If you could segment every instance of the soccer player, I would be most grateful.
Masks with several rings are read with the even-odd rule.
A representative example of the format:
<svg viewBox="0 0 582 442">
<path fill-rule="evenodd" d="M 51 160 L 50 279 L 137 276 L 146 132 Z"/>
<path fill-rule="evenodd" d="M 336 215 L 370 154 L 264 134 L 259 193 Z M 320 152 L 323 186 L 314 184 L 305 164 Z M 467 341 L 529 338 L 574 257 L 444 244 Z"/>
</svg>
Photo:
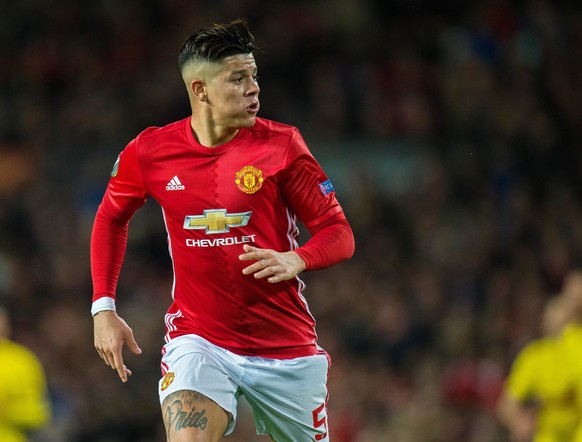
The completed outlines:
<svg viewBox="0 0 582 442">
<path fill-rule="evenodd" d="M 47 423 L 51 415 L 51 409 L 44 370 L 40 361 L 32 351 L 10 339 L 11 329 L 8 309 L 0 303 L 0 442 L 23 442 L 28 440 L 27 433 L 38 429 Z"/>
<path fill-rule="evenodd" d="M 95 347 L 106 364 L 116 369 L 123 383 L 131 373 L 122 360 L 123 342 L 135 353 L 141 352 L 129 326 L 115 312 L 115 291 L 124 256 L 130 218 L 150 196 L 160 204 L 166 227 L 174 275 L 172 302 L 165 317 L 166 331 L 159 394 L 167 438 L 172 441 L 218 441 L 235 427 L 238 399 L 243 394 L 252 407 L 257 433 L 268 435 L 277 442 L 329 441 L 327 417 L 327 379 L 330 363 L 327 353 L 318 346 L 314 320 L 303 295 L 304 284 L 298 276 L 302 271 L 326 268 L 350 258 L 354 250 L 353 232 L 336 198 L 333 185 L 314 158 L 296 128 L 258 117 L 259 95 L 254 39 L 243 19 L 217 24 L 196 32 L 186 39 L 179 52 L 179 67 L 188 92 L 192 115 L 164 127 L 147 128 L 126 146 L 115 163 L 105 195 L 95 217 L 91 245 Z M 310 238 L 303 246 L 298 246 L 298 218 L 310 232 Z"/>
<path fill-rule="evenodd" d="M 498 416 L 502 424 L 508 429 L 513 442 L 582 442 L 582 426 L 581 401 L 579 385 L 582 378 L 582 359 L 580 348 L 582 342 L 579 328 L 572 326 L 572 305 L 563 294 L 549 300 L 545 306 L 543 318 L 544 335 L 525 346 L 518 354 L 513 363 L 498 405 Z"/>
</svg>

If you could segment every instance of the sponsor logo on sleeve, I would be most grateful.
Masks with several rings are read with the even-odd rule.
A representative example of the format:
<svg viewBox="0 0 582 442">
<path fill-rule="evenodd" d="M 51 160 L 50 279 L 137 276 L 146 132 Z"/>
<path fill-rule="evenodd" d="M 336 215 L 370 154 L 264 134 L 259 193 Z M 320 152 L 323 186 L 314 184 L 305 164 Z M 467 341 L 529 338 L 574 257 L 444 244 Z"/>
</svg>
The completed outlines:
<svg viewBox="0 0 582 442">
<path fill-rule="evenodd" d="M 118 173 L 120 160 L 120 156 L 118 154 L 118 156 L 111 172 L 111 177 L 116 177 Z"/>
<path fill-rule="evenodd" d="M 319 184 L 319 187 L 321 192 L 324 196 L 334 191 L 334 188 L 332 183 L 330 179 L 327 180 Z"/>
</svg>

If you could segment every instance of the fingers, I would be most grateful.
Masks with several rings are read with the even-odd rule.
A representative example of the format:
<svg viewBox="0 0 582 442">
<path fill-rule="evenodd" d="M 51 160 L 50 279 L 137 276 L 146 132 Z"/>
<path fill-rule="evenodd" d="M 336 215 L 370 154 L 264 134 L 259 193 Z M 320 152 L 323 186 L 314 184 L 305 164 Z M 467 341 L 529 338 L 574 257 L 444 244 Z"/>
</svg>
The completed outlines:
<svg viewBox="0 0 582 442">
<path fill-rule="evenodd" d="M 107 366 L 113 368 L 115 367 L 115 363 L 113 355 L 111 352 L 99 351 L 99 353 L 102 358 Z"/>
<path fill-rule="evenodd" d="M 127 382 L 128 377 L 133 373 L 123 364 L 122 350 L 119 346 L 116 350 L 105 350 L 101 348 L 96 348 L 99 355 L 104 361 L 106 365 L 110 367 L 114 370 L 116 370 L 122 382 Z"/>
<path fill-rule="evenodd" d="M 112 368 L 115 368 L 115 359 L 112 351 L 110 351 L 104 348 L 106 346 L 102 346 L 97 343 L 96 342 L 95 346 L 98 353 L 101 358 L 102 358 L 106 365 Z"/>
<path fill-rule="evenodd" d="M 255 247 L 247 245 L 244 245 L 243 248 L 246 253 L 239 255 L 239 259 L 242 261 L 257 261 L 243 269 L 243 274 L 247 275 L 261 270 L 275 263 L 274 260 L 268 262 L 268 258 L 272 257 L 274 252 L 270 250 L 259 249 Z"/>
<path fill-rule="evenodd" d="M 129 376 L 133 375 L 132 374 L 131 370 L 129 370 L 120 358 L 120 356 L 115 356 L 111 354 L 109 356 L 101 354 L 103 352 L 98 352 L 107 365 L 117 372 L 122 382 L 127 382 Z"/>
<path fill-rule="evenodd" d="M 277 272 L 276 265 L 277 267 L 277 261 L 273 257 L 274 253 L 273 251 L 260 249 L 247 245 L 243 246 L 246 253 L 240 255 L 239 258 L 244 261 L 251 260 L 255 260 L 256 262 L 244 268 L 241 272 L 245 275 L 255 274 L 253 276 L 257 279 L 264 278 L 273 275 Z"/>
<path fill-rule="evenodd" d="M 133 333 L 131 333 L 129 337 L 129 340 L 126 340 L 128 346 L 133 353 L 137 354 L 141 354 L 142 352 L 135 339 L 134 338 Z"/>
<path fill-rule="evenodd" d="M 271 283 L 279 282 L 285 279 L 290 279 L 288 278 L 283 278 L 283 276 L 288 274 L 285 269 L 280 266 L 273 265 L 264 267 L 262 266 L 257 266 L 258 263 L 243 269 L 243 274 L 248 275 L 252 273 L 255 279 L 260 279 L 267 278 L 267 281 Z"/>
<path fill-rule="evenodd" d="M 128 378 L 132 373 L 124 364 L 122 352 L 125 341 L 132 352 L 138 354 L 142 352 L 134 338 L 132 330 L 123 320 L 113 313 L 95 316 L 95 347 L 99 355 L 107 365 L 117 372 L 122 382 L 127 382 Z"/>
<path fill-rule="evenodd" d="M 131 373 L 127 368 L 123 362 L 121 347 L 119 347 L 118 351 L 114 352 L 113 355 L 114 364 L 112 366 L 117 372 L 123 383 L 127 382 L 128 376 L 128 372 Z"/>
<path fill-rule="evenodd" d="M 119 364 L 114 367 L 117 372 L 119 376 L 119 377 L 123 383 L 127 382 L 129 376 L 131 376 L 132 372 L 120 361 L 117 363 Z"/>
<path fill-rule="evenodd" d="M 269 250 L 260 249 L 253 246 L 248 245 L 244 244 L 243 249 L 246 253 L 239 255 L 240 260 L 256 260 L 265 255 L 264 251 L 265 252 L 269 252 Z"/>
<path fill-rule="evenodd" d="M 255 279 L 261 279 L 266 278 L 269 283 L 276 283 L 293 278 L 302 270 L 296 261 L 295 254 L 290 255 L 289 252 L 280 253 L 269 249 L 261 249 L 248 245 L 244 245 L 243 248 L 245 252 L 238 257 L 243 261 L 250 260 L 257 261 L 241 270 L 244 275 L 253 275 Z"/>
<path fill-rule="evenodd" d="M 258 273 L 265 273 L 265 269 L 269 269 L 274 270 L 271 268 L 277 265 L 276 260 L 262 260 L 254 263 L 244 268 L 242 272 L 246 275 L 250 274 L 255 273 L 255 277 L 263 277 L 267 274 L 258 275 Z"/>
</svg>

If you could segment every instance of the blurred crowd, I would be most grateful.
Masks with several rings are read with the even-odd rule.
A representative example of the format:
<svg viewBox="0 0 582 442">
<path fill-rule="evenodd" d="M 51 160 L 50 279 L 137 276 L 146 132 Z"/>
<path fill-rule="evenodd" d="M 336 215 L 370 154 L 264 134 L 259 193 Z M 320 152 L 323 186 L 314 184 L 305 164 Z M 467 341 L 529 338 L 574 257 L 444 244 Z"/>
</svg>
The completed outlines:
<svg viewBox="0 0 582 442">
<path fill-rule="evenodd" d="M 127 258 L 120 279 L 118 309 L 132 327 L 143 354 L 125 356 L 134 375 L 126 385 L 101 362 L 93 347 L 90 307 L 89 239 L 94 215 L 116 156 L 131 138 L 149 125 L 163 125 L 188 115 L 189 106 L 176 63 L 180 42 L 193 31 L 212 23 L 245 16 L 263 52 L 257 55 L 263 116 L 297 126 L 329 174 L 357 237 L 354 259 L 330 270 L 304 274 L 311 311 L 317 319 L 320 343 L 332 356 L 330 423 L 335 442 L 501 442 L 508 439 L 493 410 L 513 358 L 526 343 L 538 336 L 542 305 L 561 290 L 564 278 L 582 259 L 582 81 L 582 7 L 574 1 L 353 0 L 273 1 L 243 0 L 96 0 L 92 2 L 27 0 L 14 2 L 0 0 L 0 295 L 10 305 L 15 340 L 30 347 L 44 363 L 53 407 L 53 422 L 35 438 L 47 442 L 156 442 L 165 440 L 156 393 L 165 308 L 169 305 L 172 274 L 160 210 L 151 202 L 133 219 Z M 230 441 L 260 441 L 243 417 Z"/>
</svg>

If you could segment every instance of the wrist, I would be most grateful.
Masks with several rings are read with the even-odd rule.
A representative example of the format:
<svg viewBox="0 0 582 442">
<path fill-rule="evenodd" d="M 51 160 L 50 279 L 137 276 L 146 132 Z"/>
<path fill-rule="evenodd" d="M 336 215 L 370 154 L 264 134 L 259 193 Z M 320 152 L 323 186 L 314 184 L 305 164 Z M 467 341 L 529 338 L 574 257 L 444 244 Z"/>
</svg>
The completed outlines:
<svg viewBox="0 0 582 442">
<path fill-rule="evenodd" d="M 293 250 L 294 253 L 298 256 L 300 269 L 298 273 L 309 270 L 310 268 L 310 262 L 307 255 L 303 249 L 299 248 Z"/>
<path fill-rule="evenodd" d="M 91 310 L 91 314 L 94 318 L 98 313 L 105 311 L 116 311 L 115 302 L 113 298 L 105 296 L 97 299 L 92 303 Z"/>
</svg>

